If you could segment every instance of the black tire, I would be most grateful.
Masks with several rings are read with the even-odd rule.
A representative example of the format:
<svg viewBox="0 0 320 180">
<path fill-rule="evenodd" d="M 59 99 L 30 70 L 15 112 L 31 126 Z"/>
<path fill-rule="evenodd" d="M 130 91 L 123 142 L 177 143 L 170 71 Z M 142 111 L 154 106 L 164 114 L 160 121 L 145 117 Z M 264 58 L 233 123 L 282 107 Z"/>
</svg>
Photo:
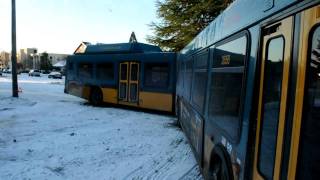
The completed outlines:
<svg viewBox="0 0 320 180">
<path fill-rule="evenodd" d="M 227 155 L 226 154 L 225 150 L 218 146 L 214 151 L 211 165 L 208 176 L 208 179 L 213 180 L 233 180 L 233 175 L 231 163 Z"/>
<path fill-rule="evenodd" d="M 103 99 L 103 95 L 101 90 L 99 89 L 101 88 L 92 88 L 90 95 L 90 99 L 89 100 L 91 104 L 95 106 L 99 106 L 102 105 Z"/>
</svg>

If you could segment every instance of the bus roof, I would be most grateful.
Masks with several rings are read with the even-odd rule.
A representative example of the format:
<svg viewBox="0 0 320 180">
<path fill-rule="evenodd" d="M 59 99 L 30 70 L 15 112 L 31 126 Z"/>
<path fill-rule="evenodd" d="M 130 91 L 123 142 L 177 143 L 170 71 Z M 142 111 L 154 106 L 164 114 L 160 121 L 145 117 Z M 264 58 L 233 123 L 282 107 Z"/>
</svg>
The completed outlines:
<svg viewBox="0 0 320 180">
<path fill-rule="evenodd" d="M 93 45 L 89 43 L 85 42 L 83 42 L 76 50 L 73 54 L 114 54 L 133 53 L 137 53 L 156 52 L 162 52 L 162 50 L 157 46 L 141 43 L 136 42 L 132 43 L 127 43 L 107 44 L 97 44 Z"/>
<path fill-rule="evenodd" d="M 207 47 L 224 38 L 225 38 L 234 33 L 266 18 L 274 13 L 279 11 L 300 0 L 236 0 L 224 11 L 212 22 L 201 32 L 199 33 L 197 37 L 192 40 L 181 52 L 181 54 L 191 54 L 199 50 Z"/>
</svg>

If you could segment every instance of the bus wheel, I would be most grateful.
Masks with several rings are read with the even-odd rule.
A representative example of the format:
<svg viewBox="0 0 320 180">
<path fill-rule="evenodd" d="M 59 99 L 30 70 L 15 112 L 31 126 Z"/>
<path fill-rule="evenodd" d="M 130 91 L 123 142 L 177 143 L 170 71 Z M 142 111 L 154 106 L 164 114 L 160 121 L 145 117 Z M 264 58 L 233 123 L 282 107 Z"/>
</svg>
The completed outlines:
<svg viewBox="0 0 320 180">
<path fill-rule="evenodd" d="M 215 154 L 212 160 L 212 164 L 211 169 L 209 173 L 209 179 L 212 180 L 231 180 L 233 179 L 231 167 L 227 160 L 226 156 L 222 149 L 221 148 L 217 148 L 215 151 Z"/>
<path fill-rule="evenodd" d="M 98 106 L 102 104 L 103 99 L 103 95 L 100 89 L 101 88 L 94 88 L 91 90 L 90 97 L 90 103 L 95 106 Z"/>
</svg>

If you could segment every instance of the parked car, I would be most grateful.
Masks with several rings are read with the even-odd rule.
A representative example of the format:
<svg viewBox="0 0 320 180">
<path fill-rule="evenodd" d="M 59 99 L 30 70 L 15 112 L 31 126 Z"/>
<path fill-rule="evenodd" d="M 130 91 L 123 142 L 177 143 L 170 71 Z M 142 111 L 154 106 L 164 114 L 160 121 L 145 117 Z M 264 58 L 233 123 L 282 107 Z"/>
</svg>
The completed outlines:
<svg viewBox="0 0 320 180">
<path fill-rule="evenodd" d="M 24 73 L 29 73 L 29 71 L 27 70 L 22 70 L 19 72 Z"/>
<path fill-rule="evenodd" d="M 30 70 L 29 72 L 29 76 L 35 76 L 40 77 L 40 71 L 38 70 Z"/>
<path fill-rule="evenodd" d="M 48 74 L 52 71 L 47 70 L 40 70 L 42 74 Z"/>
<path fill-rule="evenodd" d="M 58 79 L 62 79 L 62 74 L 59 72 L 51 72 L 48 76 L 48 78 Z"/>
<path fill-rule="evenodd" d="M 3 69 L 3 71 L 1 72 L 6 73 L 11 73 L 11 69 Z"/>
</svg>

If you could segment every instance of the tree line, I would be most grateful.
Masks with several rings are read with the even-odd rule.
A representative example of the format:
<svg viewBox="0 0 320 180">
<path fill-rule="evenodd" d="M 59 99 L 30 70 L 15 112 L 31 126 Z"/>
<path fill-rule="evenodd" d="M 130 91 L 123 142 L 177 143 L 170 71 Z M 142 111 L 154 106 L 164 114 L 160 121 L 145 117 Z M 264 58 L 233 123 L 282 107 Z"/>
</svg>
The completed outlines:
<svg viewBox="0 0 320 180">
<path fill-rule="evenodd" d="M 156 2 L 157 12 L 157 17 L 161 20 L 158 22 L 152 22 L 150 26 L 154 32 L 154 36 L 148 36 L 147 41 L 153 44 L 160 46 L 163 50 L 172 51 L 179 51 L 182 49 L 199 33 L 223 11 L 233 0 L 159 0 Z"/>
</svg>

